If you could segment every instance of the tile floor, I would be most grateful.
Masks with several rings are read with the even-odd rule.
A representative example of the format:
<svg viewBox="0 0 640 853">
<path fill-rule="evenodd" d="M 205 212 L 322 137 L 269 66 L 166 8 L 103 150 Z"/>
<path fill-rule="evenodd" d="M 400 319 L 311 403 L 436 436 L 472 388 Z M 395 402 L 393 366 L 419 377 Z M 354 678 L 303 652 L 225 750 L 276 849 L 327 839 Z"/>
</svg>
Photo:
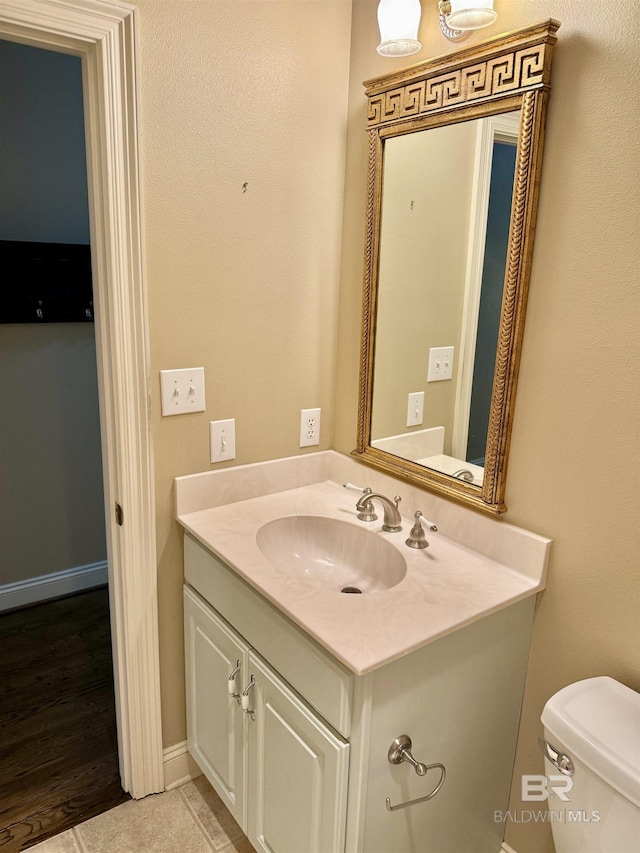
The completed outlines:
<svg viewBox="0 0 640 853">
<path fill-rule="evenodd" d="M 28 853 L 187 853 L 256 853 L 240 828 L 206 780 L 201 776 L 179 788 L 138 800 L 131 800 L 30 848 Z"/>
</svg>

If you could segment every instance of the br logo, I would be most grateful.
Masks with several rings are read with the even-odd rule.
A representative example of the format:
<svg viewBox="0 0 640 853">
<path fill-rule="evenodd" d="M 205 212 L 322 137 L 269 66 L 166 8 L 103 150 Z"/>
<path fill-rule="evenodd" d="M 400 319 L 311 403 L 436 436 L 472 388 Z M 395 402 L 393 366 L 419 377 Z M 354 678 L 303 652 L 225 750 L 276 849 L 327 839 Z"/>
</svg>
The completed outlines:
<svg viewBox="0 0 640 853">
<path fill-rule="evenodd" d="M 522 776 L 521 791 L 521 797 L 523 801 L 543 801 L 557 796 L 560 800 L 568 802 L 570 799 L 568 795 L 573 786 L 573 780 L 569 776 L 563 775 L 552 775 L 548 777 L 544 775 L 532 774 Z"/>
</svg>

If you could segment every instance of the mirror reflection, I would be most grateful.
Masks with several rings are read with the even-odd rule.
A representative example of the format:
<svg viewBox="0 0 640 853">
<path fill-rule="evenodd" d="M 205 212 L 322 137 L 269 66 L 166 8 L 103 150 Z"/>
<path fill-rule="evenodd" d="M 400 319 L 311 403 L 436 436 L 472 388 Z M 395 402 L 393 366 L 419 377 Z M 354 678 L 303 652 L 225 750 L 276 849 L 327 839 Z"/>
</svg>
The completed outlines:
<svg viewBox="0 0 640 853">
<path fill-rule="evenodd" d="M 482 483 L 508 244 L 520 111 L 391 136 L 384 141 L 375 343 L 370 446 L 480 487 Z"/>
</svg>

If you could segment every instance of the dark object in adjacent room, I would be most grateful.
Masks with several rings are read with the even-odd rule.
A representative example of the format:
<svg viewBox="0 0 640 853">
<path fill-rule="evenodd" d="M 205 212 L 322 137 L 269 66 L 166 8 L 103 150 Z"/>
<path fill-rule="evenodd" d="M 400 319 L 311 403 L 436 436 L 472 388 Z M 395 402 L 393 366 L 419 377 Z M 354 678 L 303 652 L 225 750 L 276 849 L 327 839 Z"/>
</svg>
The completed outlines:
<svg viewBox="0 0 640 853">
<path fill-rule="evenodd" d="M 93 322 L 93 311 L 90 245 L 18 241 L 0 241 L 0 323 Z"/>
</svg>

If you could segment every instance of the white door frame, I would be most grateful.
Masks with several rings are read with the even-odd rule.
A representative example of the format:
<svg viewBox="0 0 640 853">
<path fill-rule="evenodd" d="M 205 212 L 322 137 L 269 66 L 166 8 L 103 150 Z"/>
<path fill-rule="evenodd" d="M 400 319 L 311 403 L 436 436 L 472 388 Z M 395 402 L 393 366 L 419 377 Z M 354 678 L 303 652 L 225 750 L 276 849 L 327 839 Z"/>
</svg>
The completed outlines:
<svg viewBox="0 0 640 853">
<path fill-rule="evenodd" d="M 0 0 L 0 34 L 7 39 L 82 57 L 99 398 L 106 516 L 106 530 L 120 771 L 123 788 L 136 799 L 164 789 L 160 702 L 157 589 L 153 463 L 149 421 L 149 361 L 138 141 L 136 58 L 137 8 L 117 0 Z M 123 509 L 123 525 L 116 522 L 116 503 Z"/>
<path fill-rule="evenodd" d="M 518 141 L 520 116 L 519 112 L 498 114 L 479 120 L 477 126 L 474 171 L 470 209 L 470 216 L 464 300 L 458 361 L 459 366 L 452 440 L 452 455 L 461 460 L 466 459 L 478 322 L 485 249 L 493 150 L 495 141 L 505 141 L 515 145 Z"/>
</svg>

